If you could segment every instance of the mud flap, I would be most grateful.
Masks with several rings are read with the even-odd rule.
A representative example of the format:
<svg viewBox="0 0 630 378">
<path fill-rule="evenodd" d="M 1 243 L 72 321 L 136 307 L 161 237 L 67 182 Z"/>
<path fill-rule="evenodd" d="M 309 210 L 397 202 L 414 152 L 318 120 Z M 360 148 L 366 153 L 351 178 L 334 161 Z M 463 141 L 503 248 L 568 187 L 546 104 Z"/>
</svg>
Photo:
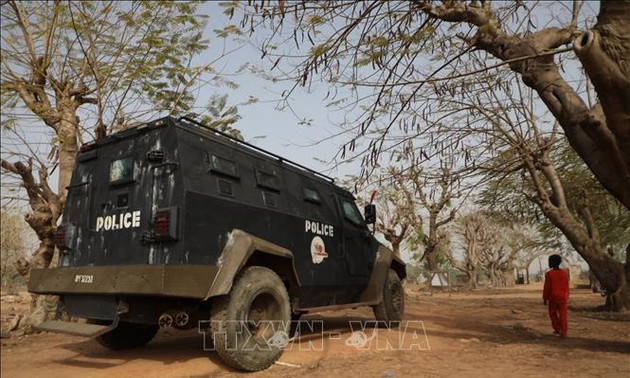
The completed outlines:
<svg viewBox="0 0 630 378">
<path fill-rule="evenodd" d="M 81 336 L 93 338 L 104 334 L 114 329 L 118 326 L 118 317 L 115 317 L 114 321 L 108 325 L 103 325 L 83 323 L 70 322 L 55 320 L 46 321 L 40 324 L 35 327 L 37 330 Z"/>
</svg>

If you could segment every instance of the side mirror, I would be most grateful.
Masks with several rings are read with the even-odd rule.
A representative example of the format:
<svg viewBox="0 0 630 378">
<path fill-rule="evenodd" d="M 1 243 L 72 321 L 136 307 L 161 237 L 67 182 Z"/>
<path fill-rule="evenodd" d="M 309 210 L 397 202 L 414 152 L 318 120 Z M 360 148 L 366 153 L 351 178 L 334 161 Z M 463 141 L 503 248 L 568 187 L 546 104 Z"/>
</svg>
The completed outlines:
<svg viewBox="0 0 630 378">
<path fill-rule="evenodd" d="M 372 204 L 369 204 L 364 207 L 365 220 L 367 224 L 374 224 L 376 221 L 376 205 Z"/>
</svg>

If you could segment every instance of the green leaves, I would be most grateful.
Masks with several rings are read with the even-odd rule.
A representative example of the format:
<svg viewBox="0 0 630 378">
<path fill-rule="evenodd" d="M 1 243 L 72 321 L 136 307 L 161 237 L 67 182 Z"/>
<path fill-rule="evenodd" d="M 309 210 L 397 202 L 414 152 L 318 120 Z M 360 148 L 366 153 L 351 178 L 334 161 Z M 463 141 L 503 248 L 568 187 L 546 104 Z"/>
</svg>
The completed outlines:
<svg viewBox="0 0 630 378">
<path fill-rule="evenodd" d="M 308 25 L 312 26 L 316 26 L 324 24 L 327 20 L 323 17 L 319 15 L 315 14 L 313 14 L 307 16 L 307 21 Z"/>
<path fill-rule="evenodd" d="M 214 94 L 210 99 L 206 107 L 206 112 L 201 117 L 201 122 L 205 124 L 209 127 L 226 133 L 238 139 L 243 140 L 242 135 L 239 130 L 231 126 L 241 119 L 241 116 L 239 115 L 237 106 L 228 106 L 227 101 L 228 95 L 218 95 Z"/>
<path fill-rule="evenodd" d="M 221 29 L 215 29 L 214 31 L 217 36 L 221 38 L 227 38 L 233 36 L 239 36 L 243 34 L 242 30 L 235 25 L 228 25 Z"/>
<path fill-rule="evenodd" d="M 238 0 L 233 0 L 231 1 L 223 1 L 219 3 L 219 6 L 223 8 L 223 14 L 226 15 L 231 18 L 234 14 L 235 10 L 239 7 L 239 3 Z"/>
<path fill-rule="evenodd" d="M 321 44 L 312 47 L 309 54 L 311 58 L 315 59 L 320 57 L 327 53 L 330 49 L 330 45 L 326 44 Z"/>
</svg>

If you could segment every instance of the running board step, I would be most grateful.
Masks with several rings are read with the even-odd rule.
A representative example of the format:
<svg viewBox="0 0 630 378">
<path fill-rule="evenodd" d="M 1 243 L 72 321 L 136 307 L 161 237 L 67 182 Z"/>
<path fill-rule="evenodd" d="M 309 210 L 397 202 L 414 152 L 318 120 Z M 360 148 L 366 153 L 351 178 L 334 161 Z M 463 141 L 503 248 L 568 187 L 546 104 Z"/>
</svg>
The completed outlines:
<svg viewBox="0 0 630 378">
<path fill-rule="evenodd" d="M 70 322 L 55 320 L 46 321 L 36 326 L 35 329 L 43 331 L 90 337 L 96 337 L 104 334 L 114 329 L 118 326 L 117 318 L 111 325 L 104 325 Z"/>
</svg>

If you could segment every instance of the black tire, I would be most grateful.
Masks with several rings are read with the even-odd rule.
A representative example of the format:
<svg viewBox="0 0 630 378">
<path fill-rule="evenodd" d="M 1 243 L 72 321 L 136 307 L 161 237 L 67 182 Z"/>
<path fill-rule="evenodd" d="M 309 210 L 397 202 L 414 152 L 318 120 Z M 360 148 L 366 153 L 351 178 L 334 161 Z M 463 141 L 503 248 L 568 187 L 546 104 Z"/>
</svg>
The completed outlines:
<svg viewBox="0 0 630 378">
<path fill-rule="evenodd" d="M 215 299 L 212 306 L 210 331 L 214 338 L 214 347 L 221 360 L 226 364 L 236 369 L 248 371 L 259 371 L 269 367 L 282 355 L 282 341 L 288 341 L 291 316 L 289 297 L 286 289 L 280 278 L 271 269 L 255 266 L 244 269 L 236 279 L 229 294 Z"/>
<path fill-rule="evenodd" d="M 98 343 L 111 350 L 119 350 L 135 348 L 145 345 L 156 335 L 159 329 L 158 325 L 149 325 L 124 322 L 119 322 L 118 326 L 111 331 L 95 338 Z M 104 324 L 103 322 L 95 320 L 89 320 L 88 323 L 95 324 Z"/>
<path fill-rule="evenodd" d="M 373 310 L 376 320 L 380 322 L 386 322 L 388 326 L 396 327 L 402 319 L 404 312 L 404 290 L 400 278 L 394 270 L 389 269 L 383 288 L 383 297 L 381 303 L 373 307 Z"/>
</svg>

